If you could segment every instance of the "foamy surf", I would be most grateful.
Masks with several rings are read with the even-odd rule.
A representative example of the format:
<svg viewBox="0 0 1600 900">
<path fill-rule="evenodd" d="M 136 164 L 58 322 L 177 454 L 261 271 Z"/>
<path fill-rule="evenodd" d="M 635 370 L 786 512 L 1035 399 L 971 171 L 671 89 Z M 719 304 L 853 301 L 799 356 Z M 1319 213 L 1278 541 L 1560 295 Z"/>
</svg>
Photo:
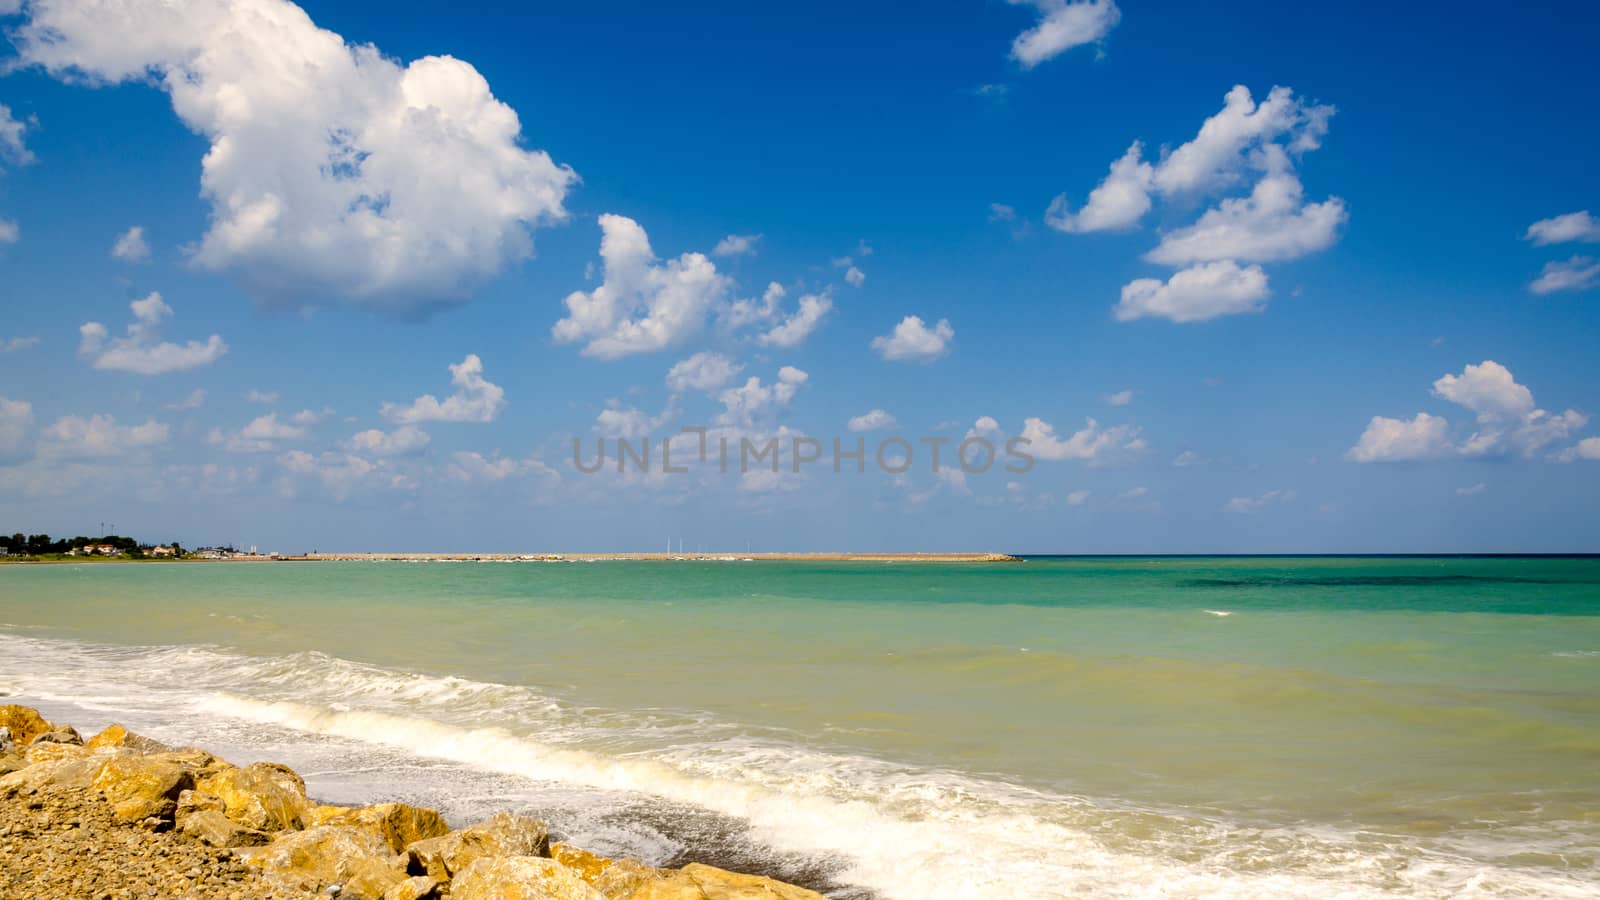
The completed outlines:
<svg viewBox="0 0 1600 900">
<path fill-rule="evenodd" d="M 0 647 L 14 663 L 17 694 L 101 713 L 165 735 L 211 721 L 273 742 L 273 752 L 338 753 L 371 766 L 367 784 L 392 792 L 440 789 L 438 762 L 537 791 L 556 791 L 587 804 L 654 805 L 665 817 L 698 810 L 746 825 L 751 838 L 782 856 L 810 858 L 840 886 L 837 895 L 891 898 L 1053 898 L 1085 895 L 1206 897 L 1589 896 L 1586 886 L 1562 872 L 1507 868 L 1475 860 L 1457 848 L 1327 829 L 1267 826 L 1177 810 L 1159 810 L 1030 789 L 961 771 L 914 766 L 811 746 L 800 736 L 723 722 L 692 711 L 591 709 L 531 688 L 380 668 L 315 653 L 256 658 L 208 648 L 126 648 L 0 635 Z M 608 834 L 609 849 L 657 861 L 680 848 L 643 829 Z M 314 768 L 306 773 L 315 793 L 321 776 Z"/>
</svg>

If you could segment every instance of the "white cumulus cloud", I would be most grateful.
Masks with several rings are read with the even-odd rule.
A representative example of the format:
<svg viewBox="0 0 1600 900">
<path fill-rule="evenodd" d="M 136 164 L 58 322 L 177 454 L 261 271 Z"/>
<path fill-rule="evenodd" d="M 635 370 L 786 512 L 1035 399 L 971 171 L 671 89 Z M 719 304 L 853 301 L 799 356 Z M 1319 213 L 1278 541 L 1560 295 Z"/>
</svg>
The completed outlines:
<svg viewBox="0 0 1600 900">
<path fill-rule="evenodd" d="M 208 442 L 215 446 L 219 446 L 231 453 L 261 453 L 276 451 L 280 442 L 300 440 L 306 437 L 307 432 L 304 427 L 279 420 L 276 413 L 269 413 L 253 420 L 237 432 L 227 433 L 219 429 L 213 429 L 208 436 Z"/>
<path fill-rule="evenodd" d="M 1232 314 L 1258 312 L 1264 308 L 1269 293 L 1267 276 L 1259 266 L 1241 267 L 1231 259 L 1195 265 L 1176 273 L 1166 282 L 1150 278 L 1137 279 L 1122 288 L 1120 301 L 1113 311 L 1117 321 L 1128 321 L 1149 317 L 1163 318 L 1176 322 L 1195 322 Z"/>
<path fill-rule="evenodd" d="M 849 420 L 847 426 L 850 431 L 857 432 L 892 429 L 897 424 L 894 416 L 884 410 L 875 408 L 864 414 L 853 417 Z"/>
<path fill-rule="evenodd" d="M 827 290 L 820 293 L 804 295 L 799 299 L 796 311 L 756 339 L 760 345 L 788 349 L 800 345 L 817 329 L 833 307 L 831 295 Z"/>
<path fill-rule="evenodd" d="M 1419 412 L 1411 421 L 1375 416 L 1355 446 L 1346 452 L 1346 459 L 1359 463 L 1431 459 L 1449 456 L 1481 457 L 1514 455 L 1529 459 L 1548 446 L 1560 442 L 1587 424 L 1587 417 L 1572 409 L 1556 414 L 1537 407 L 1531 390 L 1516 381 L 1509 369 L 1491 359 L 1465 366 L 1461 374 L 1446 374 L 1433 383 L 1433 395 L 1474 412 L 1478 428 L 1459 444 L 1452 440 L 1447 419 Z"/>
<path fill-rule="evenodd" d="M 1348 217 L 1343 201 L 1335 196 L 1321 203 L 1304 204 L 1302 184 L 1292 171 L 1281 171 L 1262 177 L 1248 197 L 1224 199 L 1192 225 L 1171 231 L 1144 257 L 1151 262 L 1174 266 L 1217 260 L 1264 262 L 1292 259 L 1327 248 L 1336 241 L 1339 229 Z"/>
<path fill-rule="evenodd" d="M 1105 37 L 1120 20 L 1121 13 L 1114 0 L 1008 0 L 1011 4 L 1032 6 L 1039 13 L 1040 19 L 1036 25 L 1018 35 L 1013 42 L 1010 56 L 1025 68 L 1031 68 L 1072 48 L 1098 41 Z"/>
<path fill-rule="evenodd" d="M 1109 174 L 1089 195 L 1085 207 L 1075 214 L 1070 211 L 1065 193 L 1056 197 L 1046 212 L 1045 223 L 1054 229 L 1067 232 L 1087 232 L 1126 229 L 1136 225 L 1153 205 L 1149 194 L 1155 168 L 1142 160 L 1142 142 L 1135 141 L 1122 157 L 1112 163 Z"/>
<path fill-rule="evenodd" d="M 1345 459 L 1360 463 L 1429 460 L 1449 455 L 1454 449 L 1450 439 L 1448 421 L 1441 417 L 1419 413 L 1410 421 L 1380 416 L 1373 417 L 1355 445 L 1346 452 Z"/>
<path fill-rule="evenodd" d="M 719 257 L 733 257 L 752 254 L 756 253 L 756 247 L 762 236 L 758 234 L 750 234 L 746 235 L 730 234 L 719 241 L 713 249 L 712 254 Z"/>
<path fill-rule="evenodd" d="M 1544 267 L 1540 276 L 1529 285 L 1529 290 L 1535 294 L 1542 295 L 1563 291 L 1585 290 L 1600 283 L 1600 260 L 1582 255 L 1574 255 L 1569 260 L 1548 262 Z"/>
<path fill-rule="evenodd" d="M 200 193 L 211 205 L 211 226 L 194 247 L 194 262 L 207 268 L 236 270 L 248 286 L 270 302 L 302 304 L 342 294 L 379 311 L 411 316 L 441 303 L 464 301 L 475 286 L 531 252 L 530 228 L 566 216 L 561 203 L 577 176 L 539 150 L 523 149 L 521 122 L 472 65 L 450 56 L 426 56 L 404 65 L 376 48 L 317 27 L 302 8 L 286 0 L 126 0 L 116 3 L 35 0 L 25 7 L 29 19 L 9 33 L 22 60 L 62 78 L 111 83 L 151 80 L 167 92 L 181 121 L 211 144 L 201 163 Z"/>
<path fill-rule="evenodd" d="M 663 263 L 656 259 L 645 231 L 634 219 L 608 213 L 598 218 L 602 233 L 600 255 L 604 264 L 604 282 L 591 292 L 575 291 L 564 300 L 569 314 L 554 325 L 551 335 L 559 343 L 585 342 L 582 355 L 607 359 L 660 350 L 680 343 L 702 329 L 707 312 L 729 291 L 729 281 L 717 271 L 714 264 L 702 253 L 687 253 Z"/>
<path fill-rule="evenodd" d="M 870 345 L 884 360 L 929 362 L 946 354 L 954 336 L 954 329 L 946 319 L 940 319 L 931 329 L 920 316 L 909 315 L 896 325 L 890 334 L 873 338 Z"/>
<path fill-rule="evenodd" d="M 1580 460 L 1600 460 L 1600 438 L 1590 437 L 1582 440 L 1572 447 L 1561 452 L 1556 458 L 1562 462 L 1572 462 Z"/>
<path fill-rule="evenodd" d="M 341 448 L 351 453 L 375 457 L 414 456 L 426 449 L 430 442 L 430 435 L 413 425 L 403 425 L 387 432 L 379 429 L 368 429 L 355 434 L 341 444 Z"/>
<path fill-rule="evenodd" d="M 1536 246 L 1570 242 L 1600 242 L 1600 219 L 1591 215 L 1588 209 L 1540 220 L 1529 226 L 1524 239 L 1531 241 Z"/>
<path fill-rule="evenodd" d="M 1093 418 L 1087 418 L 1085 427 L 1065 438 L 1058 436 L 1050 423 L 1040 418 L 1026 418 L 1020 437 L 1027 441 L 1025 449 L 1028 454 L 1036 458 L 1048 461 L 1079 460 L 1094 466 L 1109 465 L 1127 461 L 1142 453 L 1147 447 L 1146 442 L 1140 437 L 1141 429 L 1131 425 L 1103 427 Z"/>
<path fill-rule="evenodd" d="M 190 341 L 182 345 L 159 340 L 162 320 L 172 317 L 173 312 L 156 291 L 129 304 L 135 320 L 127 326 L 126 336 L 109 339 L 106 327 L 98 322 L 88 322 L 80 327 L 80 354 L 89 360 L 94 368 L 151 375 L 188 370 L 212 364 L 227 352 L 227 346 L 219 335 L 213 334 L 204 341 Z"/>
<path fill-rule="evenodd" d="M 119 457 L 164 444 L 169 438 L 169 426 L 151 419 L 139 425 L 119 426 L 112 415 L 96 414 L 87 419 L 77 416 L 61 417 L 41 434 L 40 453 L 45 456 L 66 459 L 82 459 Z"/>
<path fill-rule="evenodd" d="M 119 235 L 114 242 L 111 251 L 111 256 L 122 261 L 135 263 L 147 261 L 150 257 L 150 249 L 145 239 L 142 226 L 131 226 L 128 230 Z"/>
<path fill-rule="evenodd" d="M 381 409 L 382 414 L 391 421 L 401 424 L 416 424 L 435 421 L 485 423 L 494 421 L 505 406 L 504 389 L 485 379 L 483 361 L 475 354 L 469 354 L 459 363 L 449 365 L 452 385 L 457 389 L 442 401 L 431 394 L 422 395 L 409 404 L 384 403 Z"/>
<path fill-rule="evenodd" d="M 701 351 L 673 365 L 666 376 L 667 387 L 675 394 L 691 391 L 709 392 L 725 387 L 744 367 L 724 355 L 713 351 Z"/>
<path fill-rule="evenodd" d="M 1268 297 L 1266 274 L 1256 264 L 1297 258 L 1332 247 L 1349 215 L 1343 200 L 1337 197 L 1309 203 L 1295 167 L 1298 158 L 1320 146 L 1335 108 L 1299 99 L 1288 87 L 1276 86 L 1258 104 L 1247 87 L 1238 84 L 1226 94 L 1222 110 L 1206 119 L 1194 137 L 1153 162 L 1143 159 L 1143 142 L 1134 140 L 1075 214 L 1064 195 L 1056 197 L 1045 216 L 1047 225 L 1064 232 L 1092 232 L 1134 228 L 1160 197 L 1183 210 L 1197 199 L 1236 191 L 1242 183 L 1251 187 L 1243 196 L 1224 196 L 1192 223 L 1166 232 L 1155 248 L 1144 254 L 1147 261 L 1180 269 L 1169 281 L 1142 277 L 1125 286 L 1115 313 L 1121 322 L 1153 316 L 1183 322 L 1262 310 Z"/>
</svg>

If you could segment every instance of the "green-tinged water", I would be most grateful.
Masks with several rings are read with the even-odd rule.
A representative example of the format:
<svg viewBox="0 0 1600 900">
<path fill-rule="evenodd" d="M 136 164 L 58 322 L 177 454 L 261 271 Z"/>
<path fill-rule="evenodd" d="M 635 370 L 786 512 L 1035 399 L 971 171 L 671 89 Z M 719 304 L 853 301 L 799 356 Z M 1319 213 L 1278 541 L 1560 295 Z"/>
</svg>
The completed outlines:
<svg viewBox="0 0 1600 900">
<path fill-rule="evenodd" d="M 945 896 L 1031 897 L 1120 888 L 1267 896 L 1289 894 L 1574 893 L 1600 885 L 1600 559 L 1321 558 L 1305 559 L 1083 558 L 1000 564 L 774 563 L 770 562 L 110 564 L 0 567 L 0 648 L 29 663 L 0 667 L 0 690 L 176 727 L 155 712 L 172 706 L 310 735 L 383 744 L 368 713 L 469 733 L 486 725 L 531 749 L 527 766 L 498 763 L 511 751 L 450 738 L 415 753 L 592 790 L 638 790 L 748 821 L 762 842 L 838 861 L 838 884 L 888 896 L 927 897 L 917 872 L 934 872 Z M 863 840 L 841 848 L 801 834 L 818 816 L 870 814 L 890 828 L 932 829 L 933 838 L 996 843 L 980 869 L 911 866 Z"/>
</svg>

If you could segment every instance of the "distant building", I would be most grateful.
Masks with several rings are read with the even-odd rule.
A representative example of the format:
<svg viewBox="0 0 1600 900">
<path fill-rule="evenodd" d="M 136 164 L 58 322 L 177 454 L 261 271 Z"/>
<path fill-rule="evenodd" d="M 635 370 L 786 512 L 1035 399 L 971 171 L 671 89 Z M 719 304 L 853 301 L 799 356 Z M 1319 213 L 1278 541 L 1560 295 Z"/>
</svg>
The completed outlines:
<svg viewBox="0 0 1600 900">
<path fill-rule="evenodd" d="M 167 545 L 158 545 L 149 549 L 148 555 L 152 557 L 174 557 L 178 555 L 177 547 Z"/>
</svg>

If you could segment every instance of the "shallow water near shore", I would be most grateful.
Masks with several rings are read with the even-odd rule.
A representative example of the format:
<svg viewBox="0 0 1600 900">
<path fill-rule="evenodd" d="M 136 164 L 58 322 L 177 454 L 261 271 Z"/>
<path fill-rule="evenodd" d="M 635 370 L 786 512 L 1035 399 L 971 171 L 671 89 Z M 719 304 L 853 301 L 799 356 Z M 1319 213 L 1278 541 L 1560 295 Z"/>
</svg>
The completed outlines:
<svg viewBox="0 0 1600 900">
<path fill-rule="evenodd" d="M 236 759 L 276 758 L 301 770 L 314 794 L 334 802 L 403 798 L 438 806 L 456 821 L 501 808 L 537 812 L 582 846 L 663 864 L 699 860 L 805 883 L 840 898 L 1139 896 L 1593 896 L 1600 875 L 1600 559 L 1033 559 L 1017 564 L 701 562 L 509 563 L 337 563 L 3 566 L 0 578 L 0 693 L 82 727 L 118 720 L 159 738 L 203 745 Z"/>
</svg>

